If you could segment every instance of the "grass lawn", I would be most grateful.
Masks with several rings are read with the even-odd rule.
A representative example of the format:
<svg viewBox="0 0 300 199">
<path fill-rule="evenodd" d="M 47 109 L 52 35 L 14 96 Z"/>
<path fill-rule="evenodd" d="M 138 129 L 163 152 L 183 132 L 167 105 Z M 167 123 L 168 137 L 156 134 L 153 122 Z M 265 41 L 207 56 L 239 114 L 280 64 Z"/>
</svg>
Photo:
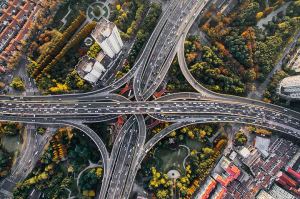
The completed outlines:
<svg viewBox="0 0 300 199">
<path fill-rule="evenodd" d="M 190 138 L 185 138 L 185 140 L 184 145 L 185 145 L 190 148 L 190 150 L 196 149 L 194 150 L 200 151 L 204 146 L 204 144 L 196 140 L 188 139 Z"/>
<path fill-rule="evenodd" d="M 166 147 L 158 147 L 155 152 L 154 156 L 155 162 L 156 160 L 156 165 L 159 170 L 166 173 L 171 169 L 176 169 L 180 171 L 182 173 L 184 170 L 183 166 L 183 162 L 184 158 L 188 155 L 188 152 L 186 148 L 180 146 L 175 149 L 173 149 Z M 187 137 L 185 137 L 185 139 L 182 145 L 185 145 L 190 148 L 190 150 L 196 149 L 195 150 L 199 151 L 206 145 L 196 140 L 193 140 Z"/>
<path fill-rule="evenodd" d="M 183 164 L 182 164 L 184 159 L 188 154 L 188 150 L 182 147 L 178 147 L 177 150 L 173 150 L 169 148 L 161 147 L 156 150 L 154 155 L 156 159 L 159 163 L 157 166 L 158 169 L 163 172 L 166 173 L 171 169 L 177 169 L 181 172 L 183 172 L 184 171 Z"/>
</svg>

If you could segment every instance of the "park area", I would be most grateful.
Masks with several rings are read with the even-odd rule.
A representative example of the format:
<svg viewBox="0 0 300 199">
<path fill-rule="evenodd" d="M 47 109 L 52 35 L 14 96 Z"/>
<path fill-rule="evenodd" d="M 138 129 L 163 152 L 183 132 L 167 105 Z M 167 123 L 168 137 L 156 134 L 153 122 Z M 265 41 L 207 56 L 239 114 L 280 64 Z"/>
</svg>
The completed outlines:
<svg viewBox="0 0 300 199">
<path fill-rule="evenodd" d="M 167 172 L 172 169 L 178 170 L 181 174 L 185 172 L 184 164 L 186 159 L 190 156 L 190 152 L 191 150 L 195 150 L 200 151 L 204 146 L 203 144 L 197 141 L 193 140 L 189 138 L 185 138 L 183 142 L 183 145 L 179 145 L 174 148 L 169 147 L 171 146 L 163 147 L 165 146 L 156 149 L 154 154 L 154 158 L 156 162 L 157 169 L 163 172 Z"/>
<path fill-rule="evenodd" d="M 108 19 L 110 15 L 110 10 L 108 1 L 102 0 L 103 1 L 97 0 L 69 0 L 62 2 L 53 20 L 53 28 L 60 29 L 58 30 L 62 31 L 72 23 L 79 14 L 81 12 L 85 13 L 88 21 L 99 21 L 101 17 L 107 18 Z"/>
<path fill-rule="evenodd" d="M 145 190 L 146 190 L 155 197 L 160 198 L 163 196 L 171 196 L 175 197 L 182 196 L 192 196 L 201 183 L 203 183 L 205 179 L 216 162 L 227 143 L 227 135 L 219 132 L 219 126 L 215 124 L 206 124 L 204 125 L 195 125 L 187 126 L 169 133 L 166 137 L 157 143 L 148 154 L 143 163 L 140 171 L 137 177 L 137 183 L 143 185 Z M 167 123 L 156 126 L 151 132 L 154 136 L 170 125 Z"/>
</svg>

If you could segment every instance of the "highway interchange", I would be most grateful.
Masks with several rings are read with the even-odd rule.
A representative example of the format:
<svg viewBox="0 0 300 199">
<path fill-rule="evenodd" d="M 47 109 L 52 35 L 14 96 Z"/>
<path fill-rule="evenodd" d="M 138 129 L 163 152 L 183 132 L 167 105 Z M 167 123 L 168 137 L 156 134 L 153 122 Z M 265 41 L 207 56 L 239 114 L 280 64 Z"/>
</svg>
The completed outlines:
<svg viewBox="0 0 300 199">
<path fill-rule="evenodd" d="M 300 139 L 300 114 L 285 108 L 245 98 L 217 94 L 206 89 L 197 82 L 189 72 L 184 57 L 184 41 L 189 29 L 198 15 L 202 13 L 208 3 L 208 0 L 173 0 L 165 10 L 139 58 L 136 63 L 125 76 L 104 88 L 88 93 L 48 96 L 0 96 L 0 121 L 13 121 L 27 123 L 67 125 L 79 129 L 89 136 L 96 145 L 102 157 L 104 171 L 101 189 L 96 198 L 128 198 L 141 162 L 149 150 L 158 142 L 174 130 L 195 123 L 221 122 L 253 124 L 284 133 Z M 147 101 L 159 87 L 166 75 L 176 54 L 178 54 L 179 63 L 183 74 L 189 82 L 199 93 L 179 93 L 167 95 L 152 101 Z M 97 134 L 84 124 L 111 120 L 122 114 L 132 115 L 123 126 L 116 139 L 111 153 L 108 152 L 103 142 Z M 146 130 L 145 119 L 143 115 L 148 115 L 156 119 L 174 123 L 146 142 Z M 132 101 L 122 96 L 111 93 L 132 80 L 135 99 L 137 101 Z"/>
</svg>

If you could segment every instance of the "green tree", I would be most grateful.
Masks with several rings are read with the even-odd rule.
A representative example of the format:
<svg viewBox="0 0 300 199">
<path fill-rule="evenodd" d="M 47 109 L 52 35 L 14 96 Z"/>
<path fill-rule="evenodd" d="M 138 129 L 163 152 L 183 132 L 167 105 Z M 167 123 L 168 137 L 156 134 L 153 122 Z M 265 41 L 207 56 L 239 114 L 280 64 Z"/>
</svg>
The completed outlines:
<svg viewBox="0 0 300 199">
<path fill-rule="evenodd" d="M 247 70 L 244 75 L 244 79 L 248 82 L 252 82 L 256 79 L 256 75 L 257 75 L 254 69 L 253 68 L 248 70 Z"/>
</svg>

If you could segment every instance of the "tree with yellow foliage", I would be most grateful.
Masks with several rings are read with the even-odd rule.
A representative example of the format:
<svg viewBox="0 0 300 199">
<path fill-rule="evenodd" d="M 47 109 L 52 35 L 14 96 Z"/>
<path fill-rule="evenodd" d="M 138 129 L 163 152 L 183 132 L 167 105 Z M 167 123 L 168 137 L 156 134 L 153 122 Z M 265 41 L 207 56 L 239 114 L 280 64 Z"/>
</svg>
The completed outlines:
<svg viewBox="0 0 300 199">
<path fill-rule="evenodd" d="M 68 92 L 69 89 L 67 85 L 66 84 L 56 83 L 56 86 L 54 87 L 50 87 L 49 90 L 51 93 L 63 93 Z"/>
<path fill-rule="evenodd" d="M 102 176 L 103 169 L 100 167 L 99 166 L 96 170 L 96 175 L 98 178 Z"/>
<path fill-rule="evenodd" d="M 189 132 L 188 130 L 188 135 L 190 139 L 194 139 L 195 137 L 194 133 L 192 133 L 194 132 L 190 130 Z"/>
<path fill-rule="evenodd" d="M 259 128 L 255 130 L 255 133 L 266 136 L 270 135 L 273 133 L 270 131 L 265 129 L 261 129 Z"/>
<path fill-rule="evenodd" d="M 202 130 L 200 130 L 199 135 L 200 133 L 200 138 L 204 138 L 206 135 L 206 131 Z"/>
<path fill-rule="evenodd" d="M 169 194 L 169 191 L 165 189 L 163 190 L 159 190 L 156 194 L 157 198 L 160 199 L 164 199 L 168 198 Z"/>
<path fill-rule="evenodd" d="M 176 137 L 176 131 L 172 131 L 169 135 L 171 137 Z"/>
<path fill-rule="evenodd" d="M 256 20 L 259 21 L 264 15 L 264 13 L 262 12 L 258 12 L 256 15 Z"/>
<path fill-rule="evenodd" d="M 25 86 L 22 79 L 20 77 L 17 77 L 13 78 L 13 79 L 10 85 L 10 86 L 15 89 L 20 91 L 24 91 L 25 90 Z"/>
</svg>

